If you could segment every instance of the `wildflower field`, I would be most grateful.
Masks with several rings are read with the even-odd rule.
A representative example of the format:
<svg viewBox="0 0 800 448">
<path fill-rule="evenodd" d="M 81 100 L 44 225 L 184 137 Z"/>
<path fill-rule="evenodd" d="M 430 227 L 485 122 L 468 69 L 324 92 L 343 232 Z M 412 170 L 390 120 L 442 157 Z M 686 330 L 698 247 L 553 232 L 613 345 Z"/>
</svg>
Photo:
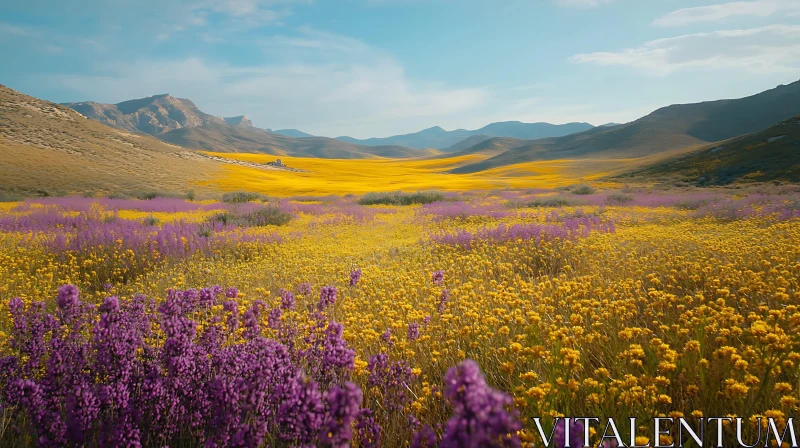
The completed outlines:
<svg viewBox="0 0 800 448">
<path fill-rule="evenodd" d="M 434 447 L 542 446 L 532 419 L 542 416 L 548 426 L 559 416 L 610 416 L 647 422 L 653 417 L 747 416 L 746 434 L 758 431 L 756 416 L 771 416 L 782 425 L 800 410 L 800 188 L 771 186 L 759 189 L 664 191 L 576 188 L 432 193 L 408 206 L 402 195 L 369 198 L 329 196 L 273 199 L 244 194 L 226 202 L 158 198 L 143 200 L 69 197 L 0 203 L 0 446 L 297 446 Z M 603 426 L 588 427 L 595 447 L 602 441 Z"/>
</svg>

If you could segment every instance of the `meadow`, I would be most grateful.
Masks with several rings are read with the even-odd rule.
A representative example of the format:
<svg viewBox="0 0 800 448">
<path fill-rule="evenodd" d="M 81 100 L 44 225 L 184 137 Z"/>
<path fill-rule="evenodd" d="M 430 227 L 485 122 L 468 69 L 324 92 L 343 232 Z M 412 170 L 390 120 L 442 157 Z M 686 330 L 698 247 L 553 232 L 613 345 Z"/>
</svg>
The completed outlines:
<svg viewBox="0 0 800 448">
<path fill-rule="evenodd" d="M 756 437 L 759 415 L 776 418 L 780 431 L 800 407 L 800 189 L 789 186 L 658 191 L 632 188 L 564 187 L 479 191 L 481 178 L 465 176 L 465 183 L 406 206 L 396 199 L 362 201 L 357 195 L 303 196 L 303 173 L 276 196 L 228 196 L 227 201 L 156 198 L 148 200 L 71 197 L 0 202 L 0 446 L 357 446 L 404 447 L 541 446 L 532 418 L 570 416 L 635 417 L 645 423 L 655 416 L 684 417 L 692 421 L 711 416 L 745 416 L 747 436 Z M 602 427 L 590 427 L 594 447 L 601 442 Z M 343 162 L 336 175 L 344 179 L 355 162 Z M 376 178 L 372 190 L 395 190 Z M 356 187 L 340 193 L 368 193 Z"/>
</svg>

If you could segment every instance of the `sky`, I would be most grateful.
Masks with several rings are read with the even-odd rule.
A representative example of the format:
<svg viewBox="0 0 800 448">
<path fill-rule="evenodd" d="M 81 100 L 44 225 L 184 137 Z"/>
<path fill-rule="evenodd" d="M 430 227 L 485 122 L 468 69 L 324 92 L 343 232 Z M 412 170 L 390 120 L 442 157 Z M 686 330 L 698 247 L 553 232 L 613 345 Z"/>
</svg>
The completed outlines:
<svg viewBox="0 0 800 448">
<path fill-rule="evenodd" d="M 185 0 L 26 0 L 0 2 L 0 83 L 24 93 L 55 102 L 88 101 L 111 103 L 163 93 L 192 100 L 202 111 L 219 116 L 247 115 L 256 126 L 275 129 L 296 128 L 315 135 L 367 138 L 414 132 L 434 126 L 475 129 L 496 121 L 608 123 L 631 121 L 665 105 L 747 96 L 800 79 L 800 0 L 711 1 L 697 0 Z"/>
</svg>

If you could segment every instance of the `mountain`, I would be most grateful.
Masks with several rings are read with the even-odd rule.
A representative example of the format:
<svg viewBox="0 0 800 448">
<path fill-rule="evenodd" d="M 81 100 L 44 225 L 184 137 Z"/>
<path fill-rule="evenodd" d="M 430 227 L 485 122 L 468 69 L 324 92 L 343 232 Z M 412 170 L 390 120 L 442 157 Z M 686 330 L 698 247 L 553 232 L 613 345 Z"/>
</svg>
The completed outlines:
<svg viewBox="0 0 800 448">
<path fill-rule="evenodd" d="M 316 136 L 301 131 L 296 129 L 283 129 L 279 130 L 271 131 L 272 133 L 286 136 L 296 138 L 308 138 Z"/>
<path fill-rule="evenodd" d="M 247 116 L 242 115 L 242 116 L 231 117 L 223 118 L 223 119 L 228 125 L 245 127 L 248 128 L 253 128 L 254 126 L 251 120 Z"/>
<path fill-rule="evenodd" d="M 179 146 L 214 152 L 235 152 L 262 153 L 283 156 L 349 159 L 369 158 L 377 156 L 395 158 L 417 157 L 427 155 L 427 152 L 396 146 L 369 147 L 356 145 L 325 137 L 315 137 L 296 139 L 257 128 L 247 128 L 225 124 L 209 123 L 201 126 L 176 129 L 156 136 L 161 140 Z"/>
<path fill-rule="evenodd" d="M 485 135 L 474 135 L 463 140 L 449 147 L 442 150 L 443 152 L 448 153 L 454 153 L 464 149 L 466 149 L 476 145 L 492 138 L 492 137 Z"/>
<path fill-rule="evenodd" d="M 563 136 L 593 128 L 589 123 L 571 123 L 560 125 L 555 125 L 547 123 L 524 123 L 516 121 L 489 124 L 481 129 L 473 130 L 460 129 L 452 131 L 447 131 L 437 126 L 414 133 L 382 138 L 373 138 L 361 140 L 350 137 L 337 137 L 337 139 L 351 143 L 370 146 L 385 145 L 399 145 L 418 149 L 429 148 L 440 149 L 446 151 L 460 142 L 472 136 L 483 135 L 490 137 L 509 137 L 521 139 L 532 139 Z"/>
<path fill-rule="evenodd" d="M 618 177 L 636 177 L 654 180 L 678 179 L 702 185 L 723 185 L 738 181 L 766 181 L 783 180 L 793 182 L 800 182 L 800 114 L 764 130 L 711 145 L 707 145 L 701 149 L 671 160 L 655 164 L 636 171 L 624 174 Z"/>
<path fill-rule="evenodd" d="M 395 145 L 384 145 L 372 147 L 364 146 L 324 137 L 315 137 L 297 130 L 272 131 L 255 127 L 247 116 L 223 118 L 204 113 L 190 100 L 176 98 L 166 94 L 112 104 L 104 104 L 89 102 L 64 104 L 96 121 L 133 133 L 151 135 L 165 142 L 186 148 L 217 152 L 254 152 L 286 156 L 353 159 L 377 157 L 403 158 L 430 155 L 429 151 L 421 151 Z M 294 135 L 287 136 L 283 132 Z"/>
<path fill-rule="evenodd" d="M 168 94 L 162 94 L 139 99 L 131 100 L 115 104 L 104 104 L 92 102 L 64 103 L 64 105 L 77 111 L 88 118 L 131 132 L 141 132 L 147 134 L 154 135 L 176 129 L 199 126 L 206 123 L 225 123 L 224 119 L 207 114 L 199 110 L 195 104 L 189 100 L 176 98 Z"/>
<path fill-rule="evenodd" d="M 451 173 L 471 173 L 527 161 L 595 156 L 610 157 L 641 157 L 723 140 L 764 129 L 800 113 L 800 81 L 787 85 L 782 85 L 770 90 L 741 99 L 730 99 L 688 104 L 673 105 L 659 109 L 648 115 L 632 122 L 614 127 L 600 127 L 563 137 L 527 141 L 519 140 L 501 142 L 507 151 L 486 160 L 454 169 Z"/>
<path fill-rule="evenodd" d="M 115 129 L 87 118 L 70 108 L 31 97 L 0 85 L 0 180 L 0 192 L 27 195 L 101 193 L 129 193 L 147 191 L 162 191 L 184 193 L 191 189 L 203 190 L 199 183 L 212 177 L 223 165 L 182 148 L 172 146 L 146 135 Z"/>
</svg>

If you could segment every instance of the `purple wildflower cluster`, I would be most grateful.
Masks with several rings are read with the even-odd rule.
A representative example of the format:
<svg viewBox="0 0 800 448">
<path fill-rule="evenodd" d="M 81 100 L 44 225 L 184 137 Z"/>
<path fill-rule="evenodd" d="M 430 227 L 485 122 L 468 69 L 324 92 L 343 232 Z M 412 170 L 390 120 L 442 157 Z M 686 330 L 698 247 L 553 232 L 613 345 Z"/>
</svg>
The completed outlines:
<svg viewBox="0 0 800 448">
<path fill-rule="evenodd" d="M 355 286 L 360 280 L 362 276 L 362 271 L 360 268 L 354 270 L 350 272 L 349 286 Z"/>
<path fill-rule="evenodd" d="M 115 215 L 103 215 L 92 211 L 66 215 L 61 208 L 49 207 L 41 210 L 36 210 L 24 215 L 8 215 L 0 217 L 0 231 L 17 232 L 27 235 L 20 241 L 21 246 L 39 243 L 54 253 L 73 252 L 83 253 L 101 249 L 112 250 L 117 249 L 134 251 L 139 259 L 149 259 L 154 253 L 173 258 L 183 258 L 199 252 L 207 254 L 231 244 L 251 242 L 280 242 L 278 235 L 262 235 L 244 232 L 238 227 L 217 222 L 197 223 L 178 221 L 160 224 L 137 220 L 122 219 Z"/>
<path fill-rule="evenodd" d="M 475 241 L 484 241 L 503 242 L 520 240 L 525 241 L 533 241 L 537 246 L 543 241 L 558 239 L 571 239 L 588 236 L 592 232 L 615 233 L 615 224 L 610 221 L 603 221 L 597 216 L 588 215 L 586 216 L 565 218 L 559 224 L 540 224 L 536 223 L 507 225 L 501 224 L 494 228 L 484 228 L 475 232 L 460 230 L 453 234 L 447 233 L 432 236 L 431 239 L 434 243 L 465 246 L 468 250 Z"/>
<path fill-rule="evenodd" d="M 506 408 L 512 405 L 513 401 L 509 395 L 488 386 L 478 365 L 473 360 L 467 360 L 449 369 L 444 380 L 444 395 L 453 407 L 455 413 L 446 423 L 439 448 L 481 447 L 520 447 L 520 439 L 516 433 L 523 428 L 515 413 L 509 412 Z"/>
<path fill-rule="evenodd" d="M 438 286 L 442 286 L 444 281 L 444 271 L 440 270 L 436 271 L 432 274 L 432 283 Z"/>
<path fill-rule="evenodd" d="M 18 413 L 15 441 L 34 440 L 41 446 L 185 446 L 187 441 L 208 447 L 247 446 L 254 447 L 277 441 L 292 446 L 319 446 L 344 447 L 361 437 L 364 446 L 378 446 L 381 431 L 370 412 L 361 408 L 361 390 L 349 381 L 355 355 L 342 338 L 342 326 L 317 313 L 317 325 L 325 328 L 308 349 L 300 350 L 261 336 L 264 317 L 263 304 L 257 301 L 239 316 L 237 290 L 218 287 L 182 291 L 172 290 L 160 306 L 141 295 L 126 299 L 110 296 L 99 307 L 82 303 L 76 287 L 67 284 L 59 290 L 55 314 L 47 313 L 43 302 L 26 305 L 19 297 L 9 302 L 13 326 L 9 340 L 13 355 L 0 359 L 0 407 Z M 215 305 L 222 305 L 226 319 L 214 315 L 200 330 L 192 316 L 208 314 Z"/>
<path fill-rule="evenodd" d="M 407 404 L 411 402 L 411 397 L 408 395 L 409 387 L 416 378 L 407 362 L 403 360 L 390 362 L 387 354 L 383 353 L 379 353 L 370 357 L 367 368 L 369 373 L 368 378 L 368 385 L 371 390 L 375 391 L 382 400 L 382 406 L 390 412 L 403 410 Z"/>
</svg>

